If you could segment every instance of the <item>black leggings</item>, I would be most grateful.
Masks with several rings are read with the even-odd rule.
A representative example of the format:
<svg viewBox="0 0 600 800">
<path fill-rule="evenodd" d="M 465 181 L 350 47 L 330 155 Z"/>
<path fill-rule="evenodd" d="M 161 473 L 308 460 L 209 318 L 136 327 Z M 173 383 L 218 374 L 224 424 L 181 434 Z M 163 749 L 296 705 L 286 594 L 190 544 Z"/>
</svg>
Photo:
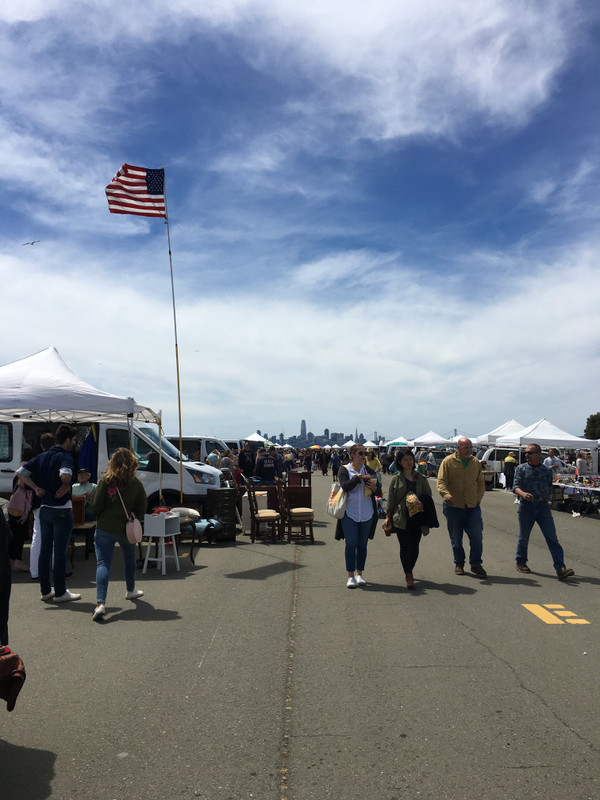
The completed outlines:
<svg viewBox="0 0 600 800">
<path fill-rule="evenodd" d="M 395 528 L 400 546 L 400 558 L 405 574 L 411 574 L 419 556 L 419 546 L 422 534 L 420 527 L 411 530 L 410 527 L 406 530 Z"/>
</svg>

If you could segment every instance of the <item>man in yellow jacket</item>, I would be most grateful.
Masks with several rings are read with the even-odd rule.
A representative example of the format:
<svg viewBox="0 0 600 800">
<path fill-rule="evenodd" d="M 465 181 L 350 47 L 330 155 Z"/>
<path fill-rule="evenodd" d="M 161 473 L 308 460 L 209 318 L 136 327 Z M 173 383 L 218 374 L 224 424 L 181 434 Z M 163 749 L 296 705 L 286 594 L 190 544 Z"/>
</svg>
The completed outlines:
<svg viewBox="0 0 600 800">
<path fill-rule="evenodd" d="M 442 462 L 438 473 L 437 488 L 444 501 L 443 512 L 447 520 L 448 529 L 453 551 L 456 575 L 464 575 L 465 553 L 463 546 L 463 533 L 467 534 L 470 544 L 470 553 L 469 560 L 471 572 L 480 577 L 485 578 L 487 574 L 482 565 L 483 535 L 483 525 L 480 504 L 485 492 L 485 483 L 480 462 L 472 455 L 472 441 L 465 437 L 458 440 L 457 453 L 446 457 Z"/>
</svg>

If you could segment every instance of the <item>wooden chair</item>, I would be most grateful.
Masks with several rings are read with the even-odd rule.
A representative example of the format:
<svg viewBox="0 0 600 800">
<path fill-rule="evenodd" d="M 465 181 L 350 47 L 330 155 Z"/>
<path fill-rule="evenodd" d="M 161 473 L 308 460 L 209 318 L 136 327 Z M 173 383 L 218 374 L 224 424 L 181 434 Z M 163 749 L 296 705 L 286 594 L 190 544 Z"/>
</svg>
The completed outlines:
<svg viewBox="0 0 600 800">
<path fill-rule="evenodd" d="M 314 543 L 314 534 L 313 530 L 314 516 L 314 509 L 307 507 L 291 507 L 287 491 L 282 481 L 276 478 L 276 483 L 279 501 L 279 507 L 284 523 L 287 527 L 287 539 L 288 543 L 292 541 L 293 533 L 293 527 L 298 527 L 295 538 L 301 540 L 306 540 L 307 538 Z M 307 533 L 307 525 L 308 527 L 308 536 Z"/>
<path fill-rule="evenodd" d="M 75 544 L 75 535 L 81 533 L 85 535 L 85 560 L 89 560 L 89 554 L 94 552 L 94 546 L 93 541 L 96 525 L 95 521 L 86 522 L 85 517 L 85 498 L 82 496 L 72 496 L 72 509 L 74 522 L 72 532 L 70 543 L 70 554 L 71 568 L 74 568 Z"/>
<path fill-rule="evenodd" d="M 288 471 L 288 477 L 287 481 L 289 486 L 311 486 L 311 482 L 312 474 L 310 471 Z"/>
<path fill-rule="evenodd" d="M 258 504 L 256 496 L 257 487 L 250 481 L 247 484 L 247 491 L 251 520 L 250 533 L 252 542 L 254 542 L 257 535 L 260 535 L 260 524 L 269 524 L 271 528 L 272 541 L 276 541 L 278 537 L 282 538 L 281 519 L 281 514 L 272 509 L 258 509 Z"/>
</svg>

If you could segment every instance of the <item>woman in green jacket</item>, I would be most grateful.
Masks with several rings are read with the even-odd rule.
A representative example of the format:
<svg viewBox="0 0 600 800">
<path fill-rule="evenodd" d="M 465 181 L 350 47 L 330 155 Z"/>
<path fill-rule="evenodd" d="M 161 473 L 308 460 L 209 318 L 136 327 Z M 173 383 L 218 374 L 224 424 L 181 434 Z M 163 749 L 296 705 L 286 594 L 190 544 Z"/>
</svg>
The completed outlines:
<svg viewBox="0 0 600 800">
<path fill-rule="evenodd" d="M 133 512 L 142 521 L 147 508 L 147 497 L 142 483 L 135 475 L 138 465 L 138 458 L 127 448 L 122 447 L 117 449 L 109 461 L 106 471 L 98 484 L 90 501 L 90 509 L 98 521 L 94 538 L 97 561 L 96 581 L 97 585 L 97 603 L 92 619 L 100 621 L 106 613 L 105 605 L 114 546 L 118 541 L 124 557 L 126 584 L 126 599 L 133 600 L 143 596 L 143 591 L 135 588 L 136 566 L 136 545 L 128 541 L 126 534 L 126 525 L 129 513 Z"/>
<path fill-rule="evenodd" d="M 400 558 L 405 574 L 408 589 L 414 589 L 413 570 L 419 555 L 419 546 L 422 534 L 428 534 L 430 529 L 413 519 L 414 513 L 423 510 L 422 503 L 418 500 L 412 516 L 407 505 L 407 495 L 414 495 L 418 498 L 423 495 L 433 495 L 426 476 L 416 471 L 414 454 L 409 450 L 401 450 L 396 453 L 395 461 L 398 471 L 393 478 L 388 492 L 387 507 L 387 516 L 384 528 L 387 535 L 391 535 L 392 530 L 396 532 L 400 546 Z"/>
</svg>

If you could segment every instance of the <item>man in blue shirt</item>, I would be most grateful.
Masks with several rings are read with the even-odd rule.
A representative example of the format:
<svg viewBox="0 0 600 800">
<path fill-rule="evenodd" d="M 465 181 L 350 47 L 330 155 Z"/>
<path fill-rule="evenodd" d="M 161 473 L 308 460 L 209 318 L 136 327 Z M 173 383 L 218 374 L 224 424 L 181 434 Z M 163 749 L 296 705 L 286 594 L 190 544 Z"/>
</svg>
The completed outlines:
<svg viewBox="0 0 600 800">
<path fill-rule="evenodd" d="M 37 456 L 18 469 L 17 473 L 25 484 L 32 488 L 41 500 L 40 512 L 41 546 L 39 560 L 39 577 L 43 601 L 67 602 L 80 599 L 80 594 L 69 592 L 66 588 L 66 555 L 73 527 L 73 519 L 71 493 L 71 483 L 73 471 L 73 458 L 71 453 L 76 443 L 77 432 L 74 427 L 67 425 L 60 425 L 56 432 L 55 446 Z M 50 581 L 50 564 L 53 555 L 54 590 Z"/>
<path fill-rule="evenodd" d="M 531 531 L 535 522 L 537 522 L 543 534 L 553 559 L 554 566 L 558 579 L 563 580 L 575 574 L 574 570 L 565 567 L 563 549 L 558 541 L 554 521 L 550 507 L 553 478 L 552 470 L 541 463 L 541 446 L 533 443 L 527 446 L 525 453 L 527 461 L 516 468 L 513 484 L 513 491 L 520 499 L 518 514 L 519 518 L 519 536 L 516 555 L 516 567 L 519 572 L 530 573 L 531 571 L 527 564 L 528 544 Z"/>
</svg>

